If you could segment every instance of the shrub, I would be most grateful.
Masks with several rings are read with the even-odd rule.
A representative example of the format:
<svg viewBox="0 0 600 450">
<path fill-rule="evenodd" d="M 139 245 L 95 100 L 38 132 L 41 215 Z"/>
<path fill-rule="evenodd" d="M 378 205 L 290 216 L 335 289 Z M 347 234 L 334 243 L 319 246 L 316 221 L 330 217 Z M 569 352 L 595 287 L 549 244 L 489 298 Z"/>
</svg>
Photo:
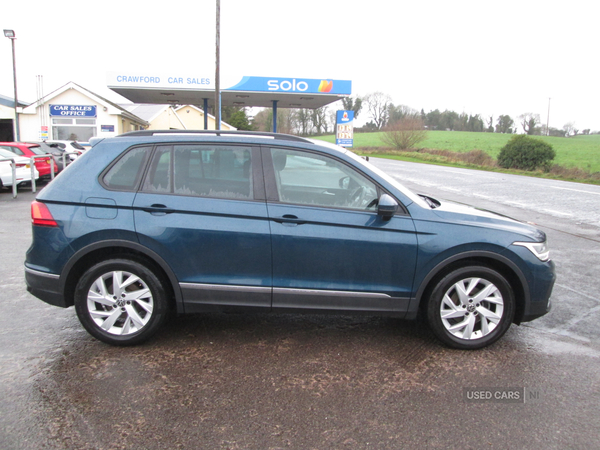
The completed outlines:
<svg viewBox="0 0 600 450">
<path fill-rule="evenodd" d="M 552 146 L 538 139 L 532 138 L 525 135 L 517 135 L 510 139 L 508 143 L 502 148 L 498 157 L 498 165 L 503 168 L 533 171 L 539 168 L 547 172 L 551 167 L 551 162 L 554 158 L 556 154 Z"/>
<path fill-rule="evenodd" d="M 384 132 L 381 138 L 383 142 L 399 150 L 405 150 L 413 147 L 427 138 L 427 132 L 425 131 L 422 119 L 418 117 L 407 116 L 384 128 Z"/>
</svg>

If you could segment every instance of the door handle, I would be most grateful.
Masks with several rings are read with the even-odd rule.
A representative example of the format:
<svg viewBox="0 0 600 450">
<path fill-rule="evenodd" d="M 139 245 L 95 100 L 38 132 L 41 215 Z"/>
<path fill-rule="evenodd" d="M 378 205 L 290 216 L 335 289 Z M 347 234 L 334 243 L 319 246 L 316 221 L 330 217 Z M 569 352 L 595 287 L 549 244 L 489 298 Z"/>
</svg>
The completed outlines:
<svg viewBox="0 0 600 450">
<path fill-rule="evenodd" d="M 153 204 L 148 207 L 142 207 L 141 209 L 146 212 L 150 213 L 154 215 L 164 215 L 169 214 L 174 212 L 174 210 L 169 208 L 165 205 L 161 204 Z"/>
<path fill-rule="evenodd" d="M 296 216 L 291 214 L 287 214 L 277 218 L 272 218 L 275 222 L 290 226 L 293 225 L 298 225 L 306 223 L 306 221 L 300 219 Z"/>
</svg>

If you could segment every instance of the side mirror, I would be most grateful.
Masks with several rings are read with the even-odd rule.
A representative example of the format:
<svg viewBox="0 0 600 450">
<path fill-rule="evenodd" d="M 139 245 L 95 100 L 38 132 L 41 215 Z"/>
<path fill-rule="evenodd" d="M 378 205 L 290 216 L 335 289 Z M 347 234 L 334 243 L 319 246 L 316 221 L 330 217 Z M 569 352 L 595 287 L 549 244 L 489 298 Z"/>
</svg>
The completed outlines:
<svg viewBox="0 0 600 450">
<path fill-rule="evenodd" d="M 383 220 L 389 220 L 394 216 L 398 209 L 398 205 L 397 201 L 387 194 L 382 194 L 378 202 L 378 206 L 377 213 L 381 216 Z"/>
</svg>

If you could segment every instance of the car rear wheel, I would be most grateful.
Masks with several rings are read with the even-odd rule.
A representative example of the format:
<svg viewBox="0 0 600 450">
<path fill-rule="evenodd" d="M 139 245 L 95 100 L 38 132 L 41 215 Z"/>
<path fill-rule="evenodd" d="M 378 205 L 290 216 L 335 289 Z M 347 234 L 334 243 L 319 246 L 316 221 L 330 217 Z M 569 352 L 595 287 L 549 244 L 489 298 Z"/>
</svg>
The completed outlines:
<svg viewBox="0 0 600 450">
<path fill-rule="evenodd" d="M 478 349 L 491 344 L 503 336 L 510 326 L 514 317 L 515 303 L 513 290 L 505 278 L 499 272 L 487 267 L 469 266 L 454 270 L 440 280 L 433 290 L 428 304 L 427 313 L 429 325 L 434 333 L 439 339 L 450 347 L 462 349 Z"/>
<path fill-rule="evenodd" d="M 114 345 L 135 345 L 147 340 L 157 331 L 166 318 L 168 307 L 167 296 L 160 280 L 155 273 L 139 262 L 127 259 L 112 259 L 98 263 L 86 271 L 78 282 L 75 292 L 75 307 L 79 320 L 90 334 L 101 341 Z"/>
</svg>

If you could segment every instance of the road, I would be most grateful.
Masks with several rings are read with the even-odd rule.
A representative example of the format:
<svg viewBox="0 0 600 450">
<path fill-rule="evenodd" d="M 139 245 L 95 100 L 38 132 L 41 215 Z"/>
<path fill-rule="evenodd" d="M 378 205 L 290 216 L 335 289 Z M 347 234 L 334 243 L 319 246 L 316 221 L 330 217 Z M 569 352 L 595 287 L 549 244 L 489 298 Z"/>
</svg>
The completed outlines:
<svg viewBox="0 0 600 450">
<path fill-rule="evenodd" d="M 423 324 L 379 317 L 211 314 L 173 319 L 151 342 L 135 348 L 115 348 L 99 343 L 82 330 L 72 309 L 65 310 L 46 305 L 25 292 L 22 262 L 30 242 L 29 203 L 34 196 L 25 190 L 14 201 L 7 190 L 0 193 L 0 437 L 1 449 L 166 449 L 331 449 L 470 448 L 575 449 L 598 448 L 600 411 L 599 279 L 596 274 L 600 259 L 600 187 L 420 164 L 372 160 L 375 164 L 416 191 L 439 198 L 468 203 L 538 224 L 548 235 L 559 278 L 552 297 L 554 308 L 549 315 L 519 327 L 513 326 L 501 341 L 484 350 L 469 352 L 448 349 L 440 345 Z"/>
</svg>

